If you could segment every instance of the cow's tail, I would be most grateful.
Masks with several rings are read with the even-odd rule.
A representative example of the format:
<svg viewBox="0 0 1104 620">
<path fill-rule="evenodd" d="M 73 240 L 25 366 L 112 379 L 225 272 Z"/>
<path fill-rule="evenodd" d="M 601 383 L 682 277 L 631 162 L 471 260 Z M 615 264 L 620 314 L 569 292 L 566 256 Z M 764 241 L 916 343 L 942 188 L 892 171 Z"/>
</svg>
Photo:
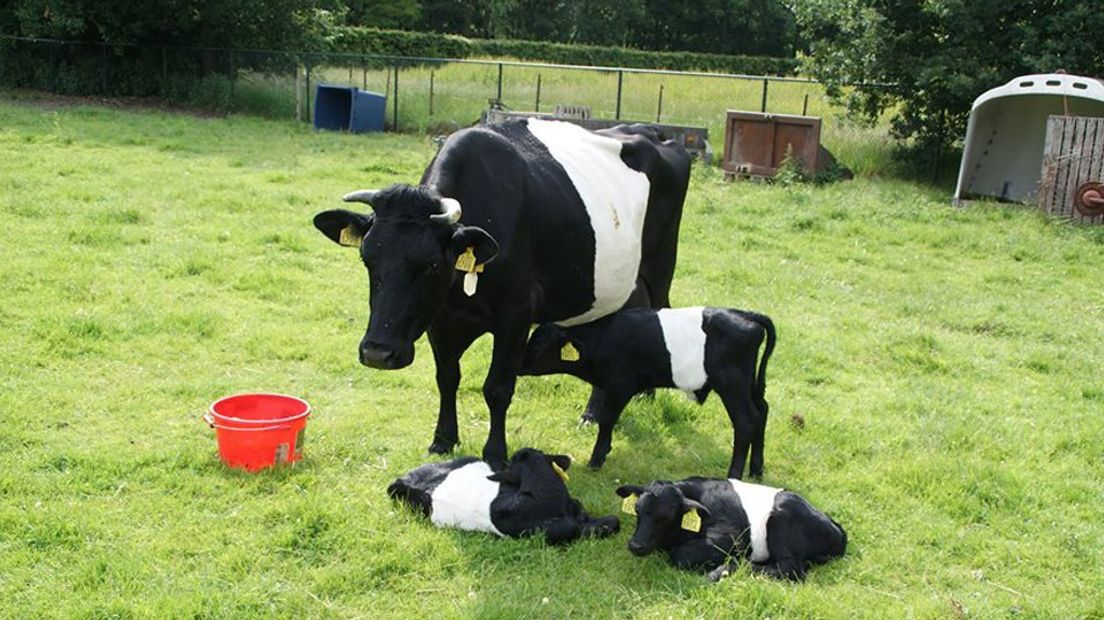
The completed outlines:
<svg viewBox="0 0 1104 620">
<path fill-rule="evenodd" d="M 740 314 L 745 318 L 761 326 L 766 333 L 766 345 L 759 364 L 756 380 L 756 396 L 758 403 L 764 400 L 766 386 L 765 382 L 766 378 L 766 370 L 769 359 L 774 349 L 777 337 L 775 328 L 772 320 L 766 315 L 748 311 L 740 311 Z"/>
</svg>

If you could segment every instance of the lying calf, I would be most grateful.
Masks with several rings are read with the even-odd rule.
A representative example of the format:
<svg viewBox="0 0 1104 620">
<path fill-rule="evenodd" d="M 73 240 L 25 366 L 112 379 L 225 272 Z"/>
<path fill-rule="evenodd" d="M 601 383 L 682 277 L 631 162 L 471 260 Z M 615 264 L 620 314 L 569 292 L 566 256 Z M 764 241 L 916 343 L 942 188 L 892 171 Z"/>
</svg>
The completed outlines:
<svg viewBox="0 0 1104 620">
<path fill-rule="evenodd" d="M 781 489 L 724 479 L 692 478 L 676 482 L 656 481 L 646 486 L 624 485 L 615 490 L 624 499 L 623 510 L 637 515 L 637 525 L 628 547 L 635 555 L 644 556 L 659 548 L 666 551 L 671 562 L 680 568 L 709 571 L 709 578 L 714 582 L 730 573 L 741 558 L 748 558 L 754 572 L 797 581 L 804 579 L 808 566 L 842 556 L 847 544 L 847 535 L 841 526 L 798 495 Z"/>
<path fill-rule="evenodd" d="M 712 389 L 720 395 L 734 428 L 733 454 L 727 475 L 741 479 L 751 446 L 750 474 L 762 476 L 764 437 L 768 406 L 764 398 L 766 366 L 777 339 L 772 321 L 762 314 L 732 309 L 694 307 L 679 309 L 626 309 L 588 324 L 565 328 L 550 323 L 539 326 L 530 337 L 520 375 L 571 374 L 605 390 L 606 399 L 594 414 L 600 427 L 589 465 L 600 468 L 611 448 L 612 430 L 632 396 L 653 388 L 674 387 L 687 391 L 701 404 Z M 756 373 L 756 360 L 765 337 L 766 347 Z"/>
<path fill-rule="evenodd" d="M 552 544 L 568 543 L 582 536 L 604 537 L 620 531 L 617 516 L 590 519 L 578 502 L 569 496 L 565 484 L 570 458 L 562 455 L 546 455 L 537 450 L 528 448 L 517 451 L 504 471 L 496 473 L 484 462 L 470 456 L 443 463 L 432 463 L 418 467 L 388 486 L 388 495 L 421 510 L 436 526 L 494 533 L 499 536 L 522 536 L 544 531 L 547 541 Z"/>
</svg>

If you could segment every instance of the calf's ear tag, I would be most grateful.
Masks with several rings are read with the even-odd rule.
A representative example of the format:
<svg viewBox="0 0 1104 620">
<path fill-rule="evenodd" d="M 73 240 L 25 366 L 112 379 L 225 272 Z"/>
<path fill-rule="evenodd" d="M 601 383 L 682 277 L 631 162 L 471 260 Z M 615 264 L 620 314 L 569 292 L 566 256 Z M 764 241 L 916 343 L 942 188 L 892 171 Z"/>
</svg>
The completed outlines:
<svg viewBox="0 0 1104 620">
<path fill-rule="evenodd" d="M 551 462 L 551 466 L 553 470 L 562 480 L 565 484 L 569 481 L 569 477 L 565 471 L 555 462 Z"/>
<path fill-rule="evenodd" d="M 699 532 L 701 528 L 701 518 L 696 508 L 692 508 L 683 515 L 681 523 L 682 529 L 692 532 Z"/>
<path fill-rule="evenodd" d="M 624 498 L 621 508 L 622 512 L 633 515 L 637 514 L 634 507 L 639 497 L 634 493 Z"/>
<path fill-rule="evenodd" d="M 359 234 L 353 225 L 348 225 L 340 231 L 339 237 L 338 241 L 340 245 L 354 247 L 359 247 L 363 239 L 363 235 Z"/>
<path fill-rule="evenodd" d="M 580 360 L 580 355 L 578 351 L 570 341 L 567 341 L 561 349 L 561 360 L 574 362 Z"/>
</svg>

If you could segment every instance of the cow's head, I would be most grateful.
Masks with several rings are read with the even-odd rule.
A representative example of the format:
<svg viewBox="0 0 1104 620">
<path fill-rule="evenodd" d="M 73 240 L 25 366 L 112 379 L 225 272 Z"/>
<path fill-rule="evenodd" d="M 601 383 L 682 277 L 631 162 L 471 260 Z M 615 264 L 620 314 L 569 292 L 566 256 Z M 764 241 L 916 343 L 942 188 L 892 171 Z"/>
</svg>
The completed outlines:
<svg viewBox="0 0 1104 620">
<path fill-rule="evenodd" d="M 395 369 L 409 365 L 414 359 L 414 343 L 426 330 L 444 303 L 449 289 L 464 274 L 455 269 L 457 258 L 471 247 L 478 265 L 491 262 L 498 252 L 498 243 L 482 228 L 460 225 L 461 207 L 457 200 L 440 196 L 435 190 L 421 186 L 394 185 L 384 190 L 365 190 L 345 195 L 344 201 L 365 203 L 373 208 L 373 214 L 363 214 L 341 209 L 322 212 L 315 216 L 314 225 L 335 243 L 359 248 L 361 258 L 368 271 L 370 316 L 367 330 L 360 344 L 359 357 L 362 364 L 376 368 Z"/>
<path fill-rule="evenodd" d="M 658 549 L 666 549 L 671 547 L 673 541 L 683 528 L 683 520 L 688 512 L 695 511 L 701 520 L 711 516 L 707 508 L 698 502 L 686 497 L 676 485 L 670 482 L 656 481 L 645 487 L 634 485 L 624 485 L 616 489 L 616 493 L 622 498 L 626 498 L 625 507 L 636 513 L 637 525 L 627 547 L 636 556 L 644 556 Z"/>
</svg>

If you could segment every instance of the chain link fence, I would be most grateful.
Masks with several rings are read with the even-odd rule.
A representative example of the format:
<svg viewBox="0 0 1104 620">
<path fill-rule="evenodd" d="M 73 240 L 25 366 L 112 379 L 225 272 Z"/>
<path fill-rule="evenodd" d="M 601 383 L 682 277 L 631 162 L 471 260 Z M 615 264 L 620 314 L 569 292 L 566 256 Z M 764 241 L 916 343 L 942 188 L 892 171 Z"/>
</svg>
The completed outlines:
<svg viewBox="0 0 1104 620">
<path fill-rule="evenodd" d="M 823 140 L 832 144 L 836 132 L 854 130 L 832 109 L 822 86 L 811 78 L 758 76 L 467 59 L 419 58 L 333 53 L 207 48 L 199 47 L 118 45 L 0 36 L 0 86 L 32 89 L 77 96 L 153 97 L 181 106 L 311 122 L 315 91 L 319 84 L 353 86 L 387 96 L 386 125 L 392 131 L 442 133 L 475 123 L 491 104 L 508 110 L 552 112 L 557 106 L 588 107 L 591 117 L 705 127 L 714 143 L 720 144 L 726 109 L 834 118 L 824 126 Z"/>
</svg>

